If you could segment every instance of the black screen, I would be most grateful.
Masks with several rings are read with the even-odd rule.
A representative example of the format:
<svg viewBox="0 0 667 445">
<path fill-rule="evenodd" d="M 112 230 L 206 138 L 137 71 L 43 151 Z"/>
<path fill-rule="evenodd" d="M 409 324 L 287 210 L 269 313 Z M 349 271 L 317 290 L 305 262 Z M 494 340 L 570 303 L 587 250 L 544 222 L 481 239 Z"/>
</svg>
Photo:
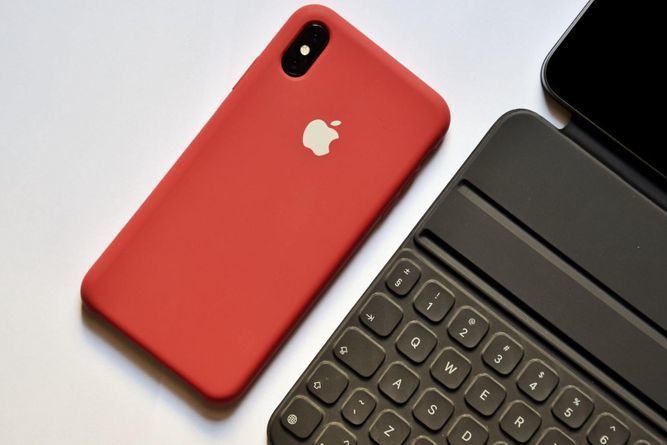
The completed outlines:
<svg viewBox="0 0 667 445">
<path fill-rule="evenodd" d="M 545 82 L 555 97 L 574 112 L 584 117 L 617 141 L 630 153 L 632 158 L 644 167 L 648 164 L 663 180 L 667 178 L 667 145 L 663 128 L 665 124 L 660 122 L 659 116 L 664 116 L 664 95 L 663 90 L 666 79 L 664 69 L 665 48 L 662 21 L 662 3 L 645 1 L 625 2 L 609 0 L 597 0 L 590 5 L 552 54 L 544 71 Z"/>
</svg>

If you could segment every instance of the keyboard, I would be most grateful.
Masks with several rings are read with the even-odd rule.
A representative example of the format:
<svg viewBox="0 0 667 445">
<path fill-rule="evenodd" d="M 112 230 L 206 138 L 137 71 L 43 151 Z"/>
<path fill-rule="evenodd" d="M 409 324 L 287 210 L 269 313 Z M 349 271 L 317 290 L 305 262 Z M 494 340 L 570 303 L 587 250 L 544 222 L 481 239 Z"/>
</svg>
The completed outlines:
<svg viewBox="0 0 667 445">
<path fill-rule="evenodd" d="M 663 443 L 644 421 L 628 412 L 600 386 L 553 353 L 537 335 L 512 319 L 479 291 L 452 274 L 438 261 L 414 248 L 409 238 L 371 285 L 275 411 L 268 426 L 270 444 L 278 445 L 308 444 L 323 445 L 445 445 L 520 444 L 555 445 L 653 445 Z"/>
</svg>

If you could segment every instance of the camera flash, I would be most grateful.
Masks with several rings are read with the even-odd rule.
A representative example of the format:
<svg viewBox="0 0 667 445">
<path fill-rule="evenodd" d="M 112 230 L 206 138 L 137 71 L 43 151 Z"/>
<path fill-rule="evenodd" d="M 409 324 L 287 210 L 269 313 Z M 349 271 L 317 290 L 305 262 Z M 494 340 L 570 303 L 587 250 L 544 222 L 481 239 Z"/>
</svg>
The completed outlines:
<svg viewBox="0 0 667 445">
<path fill-rule="evenodd" d="M 306 56 L 310 53 L 310 48 L 309 46 L 304 44 L 300 47 L 300 51 L 301 55 Z"/>
</svg>

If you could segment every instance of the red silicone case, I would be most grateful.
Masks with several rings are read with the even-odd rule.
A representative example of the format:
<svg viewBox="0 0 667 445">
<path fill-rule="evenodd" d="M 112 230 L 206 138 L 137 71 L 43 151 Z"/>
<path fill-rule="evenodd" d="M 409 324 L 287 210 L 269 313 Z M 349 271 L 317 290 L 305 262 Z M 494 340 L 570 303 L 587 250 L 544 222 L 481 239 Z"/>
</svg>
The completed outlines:
<svg viewBox="0 0 667 445">
<path fill-rule="evenodd" d="M 218 110 L 86 275 L 81 288 L 83 301 L 213 401 L 229 401 L 243 391 L 418 166 L 427 153 L 440 141 L 449 124 L 449 110 L 440 96 L 334 12 L 322 6 L 307 6 L 296 11 L 247 71 Z M 300 30 L 311 21 L 323 22 L 331 34 L 328 46 L 304 76 L 292 79 L 281 70 L 281 55 Z M 341 121 L 328 156 L 316 156 L 301 143 L 305 126 L 313 120 Z"/>
</svg>

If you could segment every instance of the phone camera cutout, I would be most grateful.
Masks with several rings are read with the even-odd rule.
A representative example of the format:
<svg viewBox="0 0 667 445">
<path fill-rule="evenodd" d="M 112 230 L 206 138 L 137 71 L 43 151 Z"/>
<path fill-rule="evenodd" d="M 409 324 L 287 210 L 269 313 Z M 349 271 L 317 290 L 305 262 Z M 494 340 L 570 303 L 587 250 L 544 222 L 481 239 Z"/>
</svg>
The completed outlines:
<svg viewBox="0 0 667 445">
<path fill-rule="evenodd" d="M 326 27 L 322 24 L 318 22 L 311 22 L 306 25 L 292 42 L 285 52 L 282 57 L 282 67 L 285 73 L 292 77 L 299 77 L 303 75 L 307 72 L 323 51 L 329 42 L 329 33 Z"/>
</svg>

